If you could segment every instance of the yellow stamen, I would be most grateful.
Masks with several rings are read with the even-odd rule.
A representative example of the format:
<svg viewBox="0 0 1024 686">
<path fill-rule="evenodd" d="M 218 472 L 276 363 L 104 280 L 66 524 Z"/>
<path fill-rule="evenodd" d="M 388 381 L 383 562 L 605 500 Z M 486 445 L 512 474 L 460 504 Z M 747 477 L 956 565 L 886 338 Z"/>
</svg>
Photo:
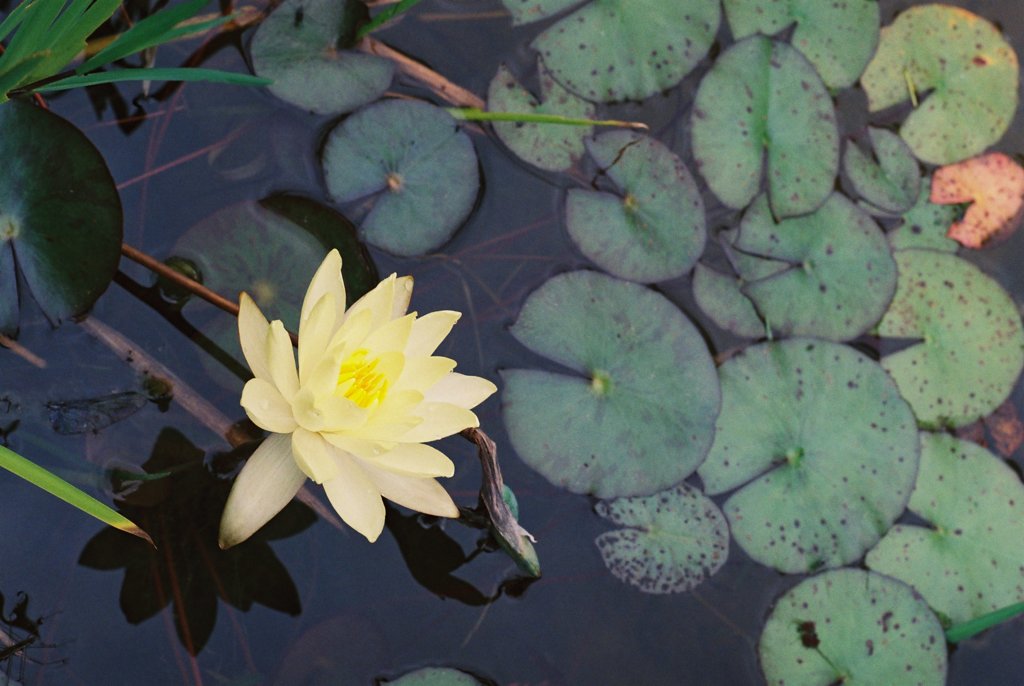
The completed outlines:
<svg viewBox="0 0 1024 686">
<path fill-rule="evenodd" d="M 339 371 L 336 393 L 351 400 L 361 407 L 366 408 L 383 401 L 386 396 L 389 384 L 387 378 L 383 373 L 375 372 L 378 363 L 378 359 L 367 360 L 369 350 L 359 349 L 352 353 L 342 364 Z"/>
</svg>

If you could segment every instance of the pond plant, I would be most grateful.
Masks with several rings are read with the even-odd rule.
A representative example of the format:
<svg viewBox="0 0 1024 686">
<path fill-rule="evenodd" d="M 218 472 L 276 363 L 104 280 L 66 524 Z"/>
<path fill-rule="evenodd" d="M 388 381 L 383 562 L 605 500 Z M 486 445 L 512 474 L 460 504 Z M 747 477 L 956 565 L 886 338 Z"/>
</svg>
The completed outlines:
<svg viewBox="0 0 1024 686">
<path fill-rule="evenodd" d="M 950 650 L 1024 612 L 1024 493 L 1017 452 L 1024 438 L 1015 392 L 1024 364 L 1024 323 L 998 259 L 1024 217 L 1024 169 L 1006 131 L 1020 131 L 1018 55 L 999 26 L 961 6 L 864 0 L 494 0 L 508 60 L 473 82 L 485 100 L 377 37 L 413 40 L 402 25 L 436 20 L 438 1 L 291 0 L 199 18 L 206 0 L 179 3 L 122 27 L 118 0 L 23 0 L 0 23 L 0 147 L 8 163 L 0 174 L 0 345 L 0 465 L 112 526 L 87 541 L 78 563 L 93 570 L 124 570 L 120 610 L 134 626 L 170 608 L 185 682 L 263 683 L 251 654 L 236 676 L 197 660 L 213 639 L 220 600 L 234 625 L 256 605 L 299 616 L 307 586 L 292 580 L 286 561 L 319 518 L 341 531 L 327 547 L 392 537 L 413 578 L 436 595 L 471 607 L 543 592 L 541 555 L 565 576 L 588 553 L 612 575 L 606 594 L 635 594 L 653 616 L 687 597 L 730 626 L 733 620 L 700 596 L 724 576 L 774 570 L 763 596 L 751 596 L 759 633 L 741 646 L 760 681 L 777 684 L 965 684 Z M 272 117 L 254 169 L 268 159 L 312 183 L 221 198 L 206 218 L 158 245 L 162 262 L 125 242 L 121 194 L 105 158 L 49 93 L 127 81 L 214 81 L 213 99 L 229 98 L 222 85 L 267 86 L 257 96 L 317 132 L 301 146 L 276 143 Z M 134 388 L 45 398 L 52 432 L 111 448 L 104 438 L 154 405 L 213 431 L 217 445 L 202 449 L 173 426 L 145 439 L 149 460 L 87 467 L 38 433 L 18 397 L 32 382 L 8 372 L 38 360 L 18 335 L 73 322 L 50 336 L 77 329 L 137 372 Z M 486 661 L 421 654 L 416 664 L 391 663 L 357 616 L 311 628 L 288 651 L 274 683 L 493 684 L 528 680 Z M 511 240 L 510 268 L 470 284 L 461 268 L 476 247 L 460 243 L 481 215 L 529 204 L 503 185 L 503 172 L 549 189 L 562 252 L 554 257 L 522 251 L 521 234 L 495 228 L 484 246 Z M 186 383 L 174 345 L 155 353 L 132 341 L 133 315 L 116 317 L 115 282 L 201 347 L 199 390 Z M 586 552 L 539 543 L 520 523 L 519 500 L 498 465 L 503 465 L 548 520 L 594 542 Z M 537 683 L 621 682 L 575 658 L 527 670 Z M 344 560 L 357 596 L 377 594 L 376 552 Z M 197 66 L 231 40 L 242 48 L 254 75 Z M 463 298 L 468 328 L 448 303 L 423 316 L 413 309 L 413 270 L 418 291 Z M 154 67 L 154 51 L 197 36 L 207 41 L 179 67 Z M 630 635 L 627 617 L 604 617 L 590 628 L 596 645 Z M 511 562 L 481 591 L 475 558 L 497 550 Z M 636 630 L 654 656 L 673 640 L 653 618 Z M 476 465 L 458 464 L 459 434 L 477 450 L 480 486 L 466 486 Z M 334 646 L 318 630 L 353 641 L 351 660 L 329 661 Z M 677 665 L 634 678 L 643 683 L 683 683 Z M 150 287 L 121 268 L 122 255 L 158 275 Z M 479 357 L 460 355 L 463 374 L 448 353 L 473 336 Z M 204 151 L 211 166 L 240 133 Z M 12 638 L 0 663 L 28 648 Z M 114 96 L 93 88 L 97 112 Z M 172 87 L 163 118 L 182 102 Z M 330 509 L 306 484 L 323 485 Z M 122 66 L 140 52 L 146 67 Z M 251 174 L 241 163 L 226 178 Z M 377 263 L 396 267 L 381 280 Z"/>
</svg>

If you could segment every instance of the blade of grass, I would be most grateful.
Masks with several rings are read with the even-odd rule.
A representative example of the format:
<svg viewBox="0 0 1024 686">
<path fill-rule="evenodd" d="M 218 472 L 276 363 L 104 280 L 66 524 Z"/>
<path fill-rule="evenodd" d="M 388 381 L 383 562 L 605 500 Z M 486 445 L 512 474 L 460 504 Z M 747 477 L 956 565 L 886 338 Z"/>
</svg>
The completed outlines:
<svg viewBox="0 0 1024 686">
<path fill-rule="evenodd" d="M 77 74 L 83 74 L 127 56 L 169 40 L 168 33 L 172 31 L 177 24 L 194 16 L 207 4 L 207 0 L 190 0 L 190 1 L 156 13 L 138 22 L 109 45 L 81 64 L 75 70 Z"/>
<path fill-rule="evenodd" d="M 0 41 L 6 39 L 9 34 L 22 23 L 25 13 L 32 2 L 31 0 L 24 0 L 20 4 L 9 13 L 0 24 Z"/>
<path fill-rule="evenodd" d="M 9 71 L 31 55 L 44 52 L 50 45 L 47 36 L 53 21 L 64 5 L 64 0 L 34 0 L 31 7 L 27 9 L 22 24 L 12 38 L 0 61 L 0 73 Z"/>
<path fill-rule="evenodd" d="M 391 6 L 377 14 L 372 20 L 360 28 L 356 35 L 356 40 L 360 40 L 391 20 L 398 15 L 408 10 L 420 2 L 422 0 L 401 0 L 396 4 Z"/>
<path fill-rule="evenodd" d="M 148 534 L 135 524 L 113 509 L 93 498 L 47 470 L 37 465 L 0 444 L 0 466 L 14 474 L 108 525 L 141 538 L 153 545 L 153 541 Z"/>
<path fill-rule="evenodd" d="M 24 82 L 29 74 L 44 60 L 48 57 L 48 53 L 40 53 L 42 54 L 32 55 L 27 58 L 10 70 L 0 75 L 0 103 L 6 102 L 9 99 L 7 95 L 20 84 Z"/>
<path fill-rule="evenodd" d="M 137 69 L 123 69 L 68 77 L 30 90 L 37 92 L 51 92 L 87 86 L 128 81 L 150 80 L 157 81 L 209 82 L 251 86 L 266 86 L 273 80 L 246 74 L 199 68 L 139 68 Z"/>
<path fill-rule="evenodd" d="M 496 121 L 549 124 L 579 126 L 610 126 L 646 130 L 650 127 L 643 123 L 618 120 L 596 120 L 592 119 L 567 117 L 559 115 L 530 113 L 496 112 L 485 111 L 478 108 L 446 108 L 447 112 L 457 119 L 471 121 Z"/>
<path fill-rule="evenodd" d="M 44 78 L 60 72 L 80 52 L 84 49 L 87 39 L 106 21 L 116 12 L 123 0 L 72 0 L 71 4 L 61 15 L 53 25 L 52 30 L 54 37 L 51 43 L 55 52 L 52 59 L 32 74 L 32 80 Z"/>
<path fill-rule="evenodd" d="M 953 625 L 946 632 L 947 641 L 951 643 L 957 643 L 1021 614 L 1024 614 L 1024 601 L 997 610 L 969 621 Z"/>
</svg>

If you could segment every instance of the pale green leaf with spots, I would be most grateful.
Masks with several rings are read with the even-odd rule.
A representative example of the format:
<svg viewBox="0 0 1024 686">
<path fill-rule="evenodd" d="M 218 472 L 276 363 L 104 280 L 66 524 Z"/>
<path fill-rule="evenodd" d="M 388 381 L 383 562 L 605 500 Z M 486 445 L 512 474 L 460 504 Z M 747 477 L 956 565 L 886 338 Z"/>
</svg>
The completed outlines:
<svg viewBox="0 0 1024 686">
<path fill-rule="evenodd" d="M 393 686 L 483 686 L 483 682 L 467 673 L 457 669 L 445 667 L 425 667 L 407 673 L 393 680 L 384 679 L 377 682 Z"/>
<path fill-rule="evenodd" d="M 717 326 L 738 336 L 746 338 L 757 338 L 765 335 L 766 329 L 753 304 L 741 291 L 741 281 L 733 275 L 723 273 L 698 262 L 694 270 L 693 279 L 693 293 L 698 306 Z"/>
<path fill-rule="evenodd" d="M 874 160 L 852 141 L 847 141 L 843 159 L 844 171 L 856 191 L 867 203 L 869 213 L 885 215 L 900 214 L 911 209 L 918 198 L 921 185 L 921 172 L 911 150 L 899 136 L 887 130 L 869 127 L 868 136 L 873 152 Z"/>
<path fill-rule="evenodd" d="M 959 244 L 946 235 L 955 218 L 957 211 L 956 207 L 951 205 L 938 205 L 930 201 L 930 179 L 926 178 L 922 184 L 916 201 L 913 207 L 903 214 L 901 224 L 888 232 L 887 237 L 893 250 L 920 248 L 952 253 L 958 252 Z"/>
</svg>

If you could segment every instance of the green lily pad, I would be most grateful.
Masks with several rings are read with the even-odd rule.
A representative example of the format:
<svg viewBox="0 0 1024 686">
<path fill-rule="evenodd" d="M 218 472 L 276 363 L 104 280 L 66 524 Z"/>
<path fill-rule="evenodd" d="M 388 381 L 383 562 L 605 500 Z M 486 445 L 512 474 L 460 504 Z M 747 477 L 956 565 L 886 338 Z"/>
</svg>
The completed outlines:
<svg viewBox="0 0 1024 686">
<path fill-rule="evenodd" d="M 788 263 L 788 268 L 761 278 L 740 273 L 748 282 L 743 287 L 743 293 L 750 298 L 773 332 L 789 335 L 810 335 L 837 341 L 852 339 L 873 327 L 884 314 L 896 288 L 896 268 L 884 235 L 867 214 L 836 192 L 815 212 L 775 223 L 764 195 L 755 200 L 745 214 L 733 247 L 746 253 Z"/>
<path fill-rule="evenodd" d="M 693 277 L 693 294 L 698 305 L 705 314 L 721 328 L 743 338 L 758 338 L 764 336 L 766 332 L 765 325 L 759 316 L 752 302 L 741 290 L 741 281 L 733 276 L 725 274 L 702 264 L 696 264 Z"/>
<path fill-rule="evenodd" d="M 347 203 L 373 196 L 372 208 L 360 225 L 361 236 L 370 244 L 399 256 L 419 255 L 442 246 L 470 214 L 480 187 L 478 163 L 472 143 L 450 115 L 441 109 L 423 102 L 400 100 L 386 100 L 366 107 L 348 117 L 329 133 L 321 156 L 328 192 L 338 202 Z"/>
<path fill-rule="evenodd" d="M 253 38 L 250 51 L 255 74 L 274 80 L 268 87 L 271 92 L 287 102 L 319 114 L 335 114 L 351 111 L 380 97 L 390 85 L 395 67 L 391 60 L 351 50 L 358 24 L 367 19 L 368 11 L 365 5 L 357 0 L 284 0 L 262 23 Z"/>
<path fill-rule="evenodd" d="M 956 217 L 957 209 L 954 205 L 941 205 L 930 202 L 930 179 L 926 178 L 921 185 L 915 205 L 903 215 L 901 224 L 887 233 L 887 237 L 893 250 L 919 248 L 954 253 L 958 250 L 960 244 L 946 235 Z"/>
<path fill-rule="evenodd" d="M 722 0 L 733 37 L 738 40 L 754 34 L 774 35 L 793 24 L 797 25 L 791 39 L 792 45 L 802 52 L 815 67 L 825 84 L 831 88 L 842 88 L 852 85 L 861 74 L 874 53 L 878 41 L 880 18 L 876 0 L 847 0 L 843 2 L 824 2 L 820 0 L 789 0 L 785 3 L 774 0 Z"/>
<path fill-rule="evenodd" d="M 580 4 L 585 0 L 501 0 L 512 16 L 514 25 L 521 25 L 547 18 L 569 8 Z"/>
<path fill-rule="evenodd" d="M 897 290 L 889 309 L 877 328 L 879 336 L 917 340 L 914 345 L 884 357 L 881 362 L 913 409 L 921 426 L 927 428 L 964 426 L 991 413 L 1008 397 L 1024 365 L 1024 332 L 1016 305 L 998 284 L 972 264 L 953 255 L 927 250 L 904 250 L 894 253 L 899 273 Z"/>
<path fill-rule="evenodd" d="M 648 496 L 627 497 L 597 503 L 596 510 L 600 516 L 623 528 L 603 533 L 594 540 L 605 563 L 613 575 L 645 592 L 658 594 L 686 592 L 693 589 L 721 568 L 728 556 L 729 534 L 725 519 L 718 507 L 699 491 L 683 483 L 670 490 Z"/>
<path fill-rule="evenodd" d="M 641 282 L 654 282 L 678 277 L 691 269 L 703 251 L 706 239 L 704 205 L 695 181 L 681 160 L 661 143 L 647 136 L 621 130 L 606 133 L 587 141 L 587 149 L 605 175 L 614 185 L 618 193 L 572 189 L 568 192 L 566 204 L 566 222 L 570 236 L 583 253 L 606 271 L 619 277 Z"/>
<path fill-rule="evenodd" d="M 0 152 L 6 161 L 0 185 L 0 293 L 5 303 L 0 309 L 0 332 L 14 334 L 17 329 L 17 274 L 52 324 L 85 313 L 106 289 L 118 268 L 122 235 L 122 212 L 118 192 L 100 153 L 76 127 L 49 111 L 21 101 L 11 101 L 0 107 L 0 127 L 3 131 Z"/>
<path fill-rule="evenodd" d="M 980 446 L 951 436 L 923 433 L 921 439 L 922 448 L 920 469 L 909 505 L 911 511 L 928 522 L 931 527 L 896 525 L 868 555 L 867 564 L 871 569 L 896 577 L 914 586 L 931 606 L 955 623 L 964 622 L 1024 600 L 1024 523 L 1019 512 L 1024 505 L 1024 485 L 1008 465 Z"/>
<path fill-rule="evenodd" d="M 819 207 L 832 191 L 839 161 L 839 141 L 832 101 L 820 78 L 805 57 L 787 44 L 754 35 L 731 46 L 704 77 L 697 92 L 692 117 L 693 150 L 698 169 L 716 196 L 727 206 L 738 209 L 746 206 L 760 190 L 764 166 L 773 213 L 778 217 L 804 214 Z"/>
<path fill-rule="evenodd" d="M 521 159 L 539 168 L 551 171 L 561 171 L 571 168 L 584 154 L 584 140 L 594 129 L 590 126 L 571 126 L 518 122 L 493 122 L 494 131 L 506 146 Z M 594 106 L 563 88 L 551 76 L 540 61 L 538 67 L 541 95 L 540 101 L 519 84 L 508 68 L 502 65 L 490 83 L 488 93 L 488 109 L 497 112 L 552 114 L 568 117 L 593 119 L 595 112 Z"/>
<path fill-rule="evenodd" d="M 735 539 L 753 559 L 787 573 L 801 573 L 844 565 L 856 560 L 886 532 L 904 508 L 910 496 L 918 461 L 918 436 L 913 414 L 891 379 L 876 362 L 847 346 L 813 339 L 794 339 L 752 346 L 721 365 L 722 407 L 711 452 L 698 471 L 709 495 L 740 488 L 723 505 Z"/>
<path fill-rule="evenodd" d="M 483 686 L 484 682 L 467 673 L 457 669 L 444 667 L 426 667 L 409 672 L 393 680 L 381 680 L 377 683 L 393 686 Z"/>
<path fill-rule="evenodd" d="M 553 277 L 529 296 L 511 332 L 527 348 L 569 369 L 568 373 L 533 370 L 504 370 L 502 396 L 504 419 L 512 445 L 523 460 L 552 483 L 576 493 L 591 493 L 600 498 L 650 494 L 674 485 L 694 471 L 709 449 L 720 401 L 718 378 L 704 340 L 686 316 L 663 296 L 641 286 L 598 273 L 579 271 Z"/>
<path fill-rule="evenodd" d="M 882 29 L 878 50 L 862 77 L 861 83 L 868 96 L 870 110 L 874 112 L 911 99 L 910 82 L 918 95 L 931 91 L 904 121 L 900 134 L 920 160 L 937 165 L 954 163 L 979 153 L 999 140 L 1010 124 L 1017 109 L 1019 67 L 1016 55 L 999 30 L 989 22 L 961 8 L 938 4 L 931 4 L 911 8 L 901 13 L 891 25 Z"/>
<path fill-rule="evenodd" d="M 868 128 L 868 134 L 877 161 L 873 160 L 851 141 L 847 143 L 843 160 L 844 170 L 857 193 L 869 203 L 886 214 L 900 214 L 911 209 L 918 198 L 921 185 L 921 172 L 911 150 L 899 136 L 884 129 Z"/>
<path fill-rule="evenodd" d="M 759 658 L 766 682 L 772 686 L 822 686 L 840 683 L 846 686 L 943 686 L 947 671 L 946 644 L 941 624 L 922 599 L 906 584 L 882 575 L 854 569 L 842 569 L 824 573 L 801 582 L 777 601 L 766 623 L 758 645 Z"/>
<path fill-rule="evenodd" d="M 566 88 L 591 101 L 604 102 L 642 99 L 675 86 L 705 57 L 713 42 L 721 19 L 719 3 L 702 0 L 593 0 L 543 31 L 532 43 L 555 78 Z M 552 3 L 558 10 L 569 3 Z"/>
</svg>

